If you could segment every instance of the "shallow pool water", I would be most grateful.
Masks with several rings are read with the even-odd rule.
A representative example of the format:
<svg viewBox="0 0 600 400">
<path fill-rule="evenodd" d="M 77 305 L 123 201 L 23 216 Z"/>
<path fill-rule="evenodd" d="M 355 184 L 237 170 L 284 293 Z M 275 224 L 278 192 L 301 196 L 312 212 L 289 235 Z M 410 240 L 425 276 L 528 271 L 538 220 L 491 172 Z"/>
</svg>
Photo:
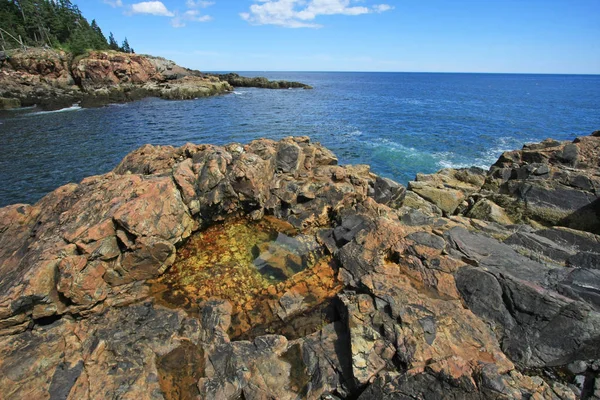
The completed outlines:
<svg viewBox="0 0 600 400">
<path fill-rule="evenodd" d="M 164 275 L 150 283 L 156 296 L 163 303 L 174 307 L 195 308 L 196 304 L 211 298 L 218 298 L 230 301 L 234 306 L 249 302 L 265 289 L 282 282 L 302 271 L 315 265 L 322 255 L 322 251 L 313 235 L 300 235 L 289 223 L 265 216 L 261 221 L 253 222 L 243 219 L 229 220 L 221 224 L 214 225 L 192 236 L 189 240 L 178 252 L 175 263 Z"/>
</svg>

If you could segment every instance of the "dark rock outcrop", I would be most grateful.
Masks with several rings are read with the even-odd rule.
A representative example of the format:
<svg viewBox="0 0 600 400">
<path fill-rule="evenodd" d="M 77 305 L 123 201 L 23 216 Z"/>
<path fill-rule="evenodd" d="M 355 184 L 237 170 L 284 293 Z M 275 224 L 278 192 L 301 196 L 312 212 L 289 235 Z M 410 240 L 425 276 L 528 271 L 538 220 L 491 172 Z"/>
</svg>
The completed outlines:
<svg viewBox="0 0 600 400">
<path fill-rule="evenodd" d="M 226 145 L 145 146 L 128 155 L 112 172 L 59 188 L 34 205 L 14 205 L 0 209 L 0 385 L 6 398 L 146 398 L 297 399 L 302 398 L 423 399 L 553 399 L 598 398 L 600 394 L 600 271 L 597 267 L 599 236 L 570 228 L 509 224 L 466 217 L 480 198 L 492 199 L 492 178 L 479 170 L 445 171 L 435 176 L 419 176 L 409 189 L 371 173 L 367 166 L 339 166 L 332 152 L 304 137 Z M 257 265 L 281 269 L 285 281 L 258 288 L 254 296 L 233 292 L 221 273 L 205 274 L 212 298 L 185 298 L 186 294 L 203 292 L 180 268 L 201 268 L 184 262 L 197 231 L 204 232 L 207 247 L 217 240 L 211 228 L 227 225 L 232 217 L 281 220 L 282 232 L 295 231 L 299 236 L 276 235 L 270 245 L 256 246 Z M 577 152 L 564 146 L 551 156 L 572 163 L 591 162 L 595 154 L 594 136 L 577 141 Z M 182 274 L 182 285 L 169 291 L 162 279 L 175 269 Z M 594 182 L 596 170 L 589 165 L 585 176 Z M 213 257 L 234 258 L 234 248 Z M 556 146 L 539 145 L 543 154 Z M 317 252 L 325 258 L 307 263 Z M 308 264 L 306 270 L 289 266 Z"/>
<path fill-rule="evenodd" d="M 234 87 L 252 87 L 270 89 L 289 89 L 293 88 L 312 89 L 311 86 L 299 82 L 282 80 L 274 81 L 269 80 L 263 77 L 244 77 L 234 73 L 230 73 L 226 74 L 210 74 L 220 79 L 227 82 Z"/>
</svg>

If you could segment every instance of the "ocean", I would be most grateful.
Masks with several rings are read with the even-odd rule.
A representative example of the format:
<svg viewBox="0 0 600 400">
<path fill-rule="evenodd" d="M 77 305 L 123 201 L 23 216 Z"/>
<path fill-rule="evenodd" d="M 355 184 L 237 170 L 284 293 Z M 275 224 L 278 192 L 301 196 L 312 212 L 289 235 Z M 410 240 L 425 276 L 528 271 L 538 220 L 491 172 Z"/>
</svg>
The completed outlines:
<svg viewBox="0 0 600 400">
<path fill-rule="evenodd" d="M 16 203 L 34 203 L 47 193 L 64 184 L 109 171 L 128 153 L 146 143 L 179 146 L 187 142 L 222 144 L 234 142 L 246 143 L 261 136 L 276 139 L 293 135 L 306 135 L 335 151 L 341 164 L 369 164 L 375 173 L 406 183 L 419 172 L 430 173 L 446 167 L 478 166 L 487 169 L 503 151 L 521 148 L 524 143 L 539 141 L 549 137 L 560 140 L 571 140 L 600 129 L 600 75 L 461 74 L 411 73 L 251 72 L 239 72 L 243 75 L 299 81 L 312 85 L 314 90 L 276 90 L 240 88 L 227 95 L 183 101 L 151 99 L 93 109 L 83 109 L 76 106 L 61 111 L 45 112 L 32 108 L 0 112 L 0 206 Z"/>
</svg>

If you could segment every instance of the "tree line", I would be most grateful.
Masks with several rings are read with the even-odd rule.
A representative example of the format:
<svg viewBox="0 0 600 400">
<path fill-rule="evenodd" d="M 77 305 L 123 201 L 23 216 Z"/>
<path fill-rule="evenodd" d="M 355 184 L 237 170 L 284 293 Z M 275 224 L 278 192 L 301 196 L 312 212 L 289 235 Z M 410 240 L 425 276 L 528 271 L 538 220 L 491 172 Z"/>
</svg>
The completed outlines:
<svg viewBox="0 0 600 400">
<path fill-rule="evenodd" d="M 21 47 L 33 46 L 37 47 L 46 46 L 68 50 L 75 55 L 83 54 L 88 50 L 106 50 L 110 49 L 130 53 L 134 52 L 126 37 L 120 46 L 111 31 L 108 40 L 94 19 L 90 24 L 83 16 L 78 7 L 69 0 L 0 0 L 0 46 L 5 50 Z"/>
</svg>

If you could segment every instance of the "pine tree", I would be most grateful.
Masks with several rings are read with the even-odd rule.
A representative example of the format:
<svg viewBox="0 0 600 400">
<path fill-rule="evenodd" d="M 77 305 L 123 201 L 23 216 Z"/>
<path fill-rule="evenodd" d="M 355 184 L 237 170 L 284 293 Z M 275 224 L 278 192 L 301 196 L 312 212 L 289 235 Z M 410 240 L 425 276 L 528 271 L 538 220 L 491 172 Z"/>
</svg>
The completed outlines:
<svg viewBox="0 0 600 400">
<path fill-rule="evenodd" d="M 120 50 L 120 48 L 112 32 L 110 32 L 108 42 L 109 48 L 116 51 Z"/>
<path fill-rule="evenodd" d="M 129 44 L 127 38 L 125 38 L 122 45 L 120 50 L 125 53 L 131 53 L 131 49 Z"/>
<path fill-rule="evenodd" d="M 95 19 L 93 19 L 91 24 L 91 28 L 94 34 L 94 40 L 93 47 L 96 49 L 103 50 L 108 48 L 109 46 L 105 36 L 100 28 L 97 24 Z"/>
<path fill-rule="evenodd" d="M 84 33 L 83 29 L 77 29 L 71 37 L 69 43 L 69 47 L 74 56 L 80 55 L 86 53 L 87 50 L 91 48 L 90 44 L 89 39 Z"/>
<path fill-rule="evenodd" d="M 108 41 L 95 20 L 90 23 L 85 19 L 77 6 L 73 4 L 71 0 L 0 0 L 0 26 L 6 33 L 5 37 L 1 44 L 6 48 L 15 48 L 21 46 L 21 41 L 28 46 L 52 46 L 62 48 L 68 48 L 79 53 L 88 49 L 96 49 L 101 50 L 109 48 L 118 50 L 119 46 L 112 34 Z"/>
</svg>

